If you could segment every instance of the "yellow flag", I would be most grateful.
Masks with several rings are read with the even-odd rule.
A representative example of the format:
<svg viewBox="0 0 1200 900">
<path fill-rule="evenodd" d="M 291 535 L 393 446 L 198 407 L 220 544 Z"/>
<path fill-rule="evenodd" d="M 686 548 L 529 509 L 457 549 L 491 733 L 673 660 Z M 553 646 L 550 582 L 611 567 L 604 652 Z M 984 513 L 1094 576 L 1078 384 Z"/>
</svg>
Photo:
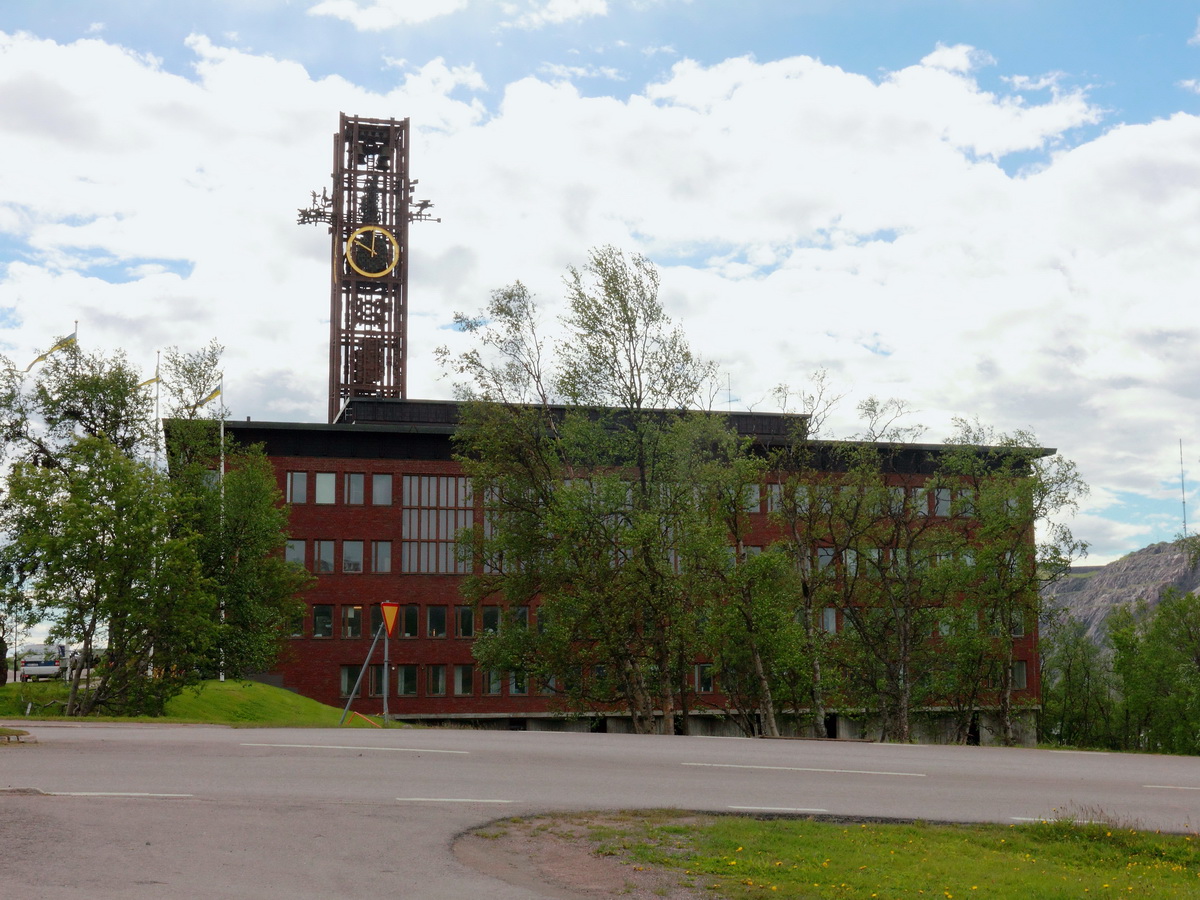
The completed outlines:
<svg viewBox="0 0 1200 900">
<path fill-rule="evenodd" d="M 27 374 L 34 366 L 42 362 L 52 354 L 76 343 L 77 336 L 77 332 L 72 332 L 71 334 L 61 339 L 44 353 L 40 355 L 22 371 Z"/>
<path fill-rule="evenodd" d="M 207 404 L 221 395 L 221 389 L 219 387 L 215 389 L 207 396 L 192 406 L 188 407 L 190 409 L 195 410 Z"/>
</svg>

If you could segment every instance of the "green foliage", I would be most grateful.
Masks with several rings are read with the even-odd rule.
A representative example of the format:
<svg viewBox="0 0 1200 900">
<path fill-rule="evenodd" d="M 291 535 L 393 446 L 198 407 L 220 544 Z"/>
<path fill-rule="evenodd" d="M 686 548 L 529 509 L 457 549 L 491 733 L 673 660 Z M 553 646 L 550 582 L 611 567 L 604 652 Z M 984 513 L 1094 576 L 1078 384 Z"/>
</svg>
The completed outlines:
<svg viewBox="0 0 1200 900">
<path fill-rule="evenodd" d="M 1088 635 L 1084 624 L 1067 615 L 1051 616 L 1041 632 L 1043 708 L 1040 720 L 1041 740 L 1067 746 L 1117 749 L 1116 732 L 1118 701 L 1112 667 L 1111 652 L 1095 643 Z"/>
<path fill-rule="evenodd" d="M 460 459 L 483 496 L 487 526 L 470 542 L 483 556 L 485 571 L 465 580 L 465 595 L 476 602 L 499 597 L 510 611 L 539 600 L 538 629 L 506 628 L 477 642 L 476 655 L 482 667 L 525 672 L 560 695 L 569 709 L 616 703 L 628 709 L 639 732 L 669 728 L 697 648 L 694 560 L 705 553 L 690 481 L 680 478 L 679 463 L 693 404 L 712 369 L 692 354 L 657 302 L 657 274 L 646 260 L 603 247 L 567 279 L 569 311 L 563 322 L 569 334 L 556 355 L 544 356 L 536 306 L 520 283 L 494 293 L 488 309 L 478 317 L 456 317 L 463 328 L 477 335 L 480 346 L 444 364 L 468 379 L 459 392 L 465 401 L 457 439 Z"/>
<path fill-rule="evenodd" d="M 160 452 L 150 390 L 122 356 L 85 355 L 74 344 L 50 356 L 30 383 L 7 361 L 0 384 L 0 415 L 10 467 L 0 505 L 0 526 L 8 540 L 0 549 L 0 635 L 15 625 L 46 624 L 53 639 L 73 646 L 83 660 L 105 653 L 88 677 L 76 666 L 67 701 L 68 713 L 161 714 L 167 700 L 227 659 L 230 671 L 240 673 L 268 668 L 277 656 L 305 577 L 281 561 L 287 523 L 270 467 L 260 452 L 220 447 L 218 422 L 199 417 L 223 412 L 199 403 L 212 393 L 221 348 L 214 343 L 194 355 L 168 350 L 165 371 L 183 419 L 170 449 L 174 479 L 157 465 Z M 212 470 L 220 459 L 229 462 L 223 486 Z"/>
<path fill-rule="evenodd" d="M 1142 602 L 1115 610 L 1105 623 L 1104 644 L 1098 645 L 1088 638 L 1082 624 L 1067 617 L 1048 629 L 1043 647 L 1046 662 L 1042 740 L 1066 745 L 1195 755 L 1200 753 L 1200 597 L 1168 589 L 1155 607 Z"/>
<path fill-rule="evenodd" d="M 504 629 L 477 642 L 476 656 L 483 667 L 531 673 L 576 709 L 622 705 L 640 730 L 667 728 L 676 711 L 703 700 L 690 689 L 692 663 L 709 658 L 736 720 L 747 733 L 779 734 L 781 716 L 805 717 L 822 734 L 827 709 L 865 709 L 878 713 L 888 739 L 910 740 L 914 710 L 933 704 L 951 706 L 964 741 L 981 706 L 999 706 L 1005 739 L 1011 740 L 1013 637 L 1036 627 L 1039 585 L 1085 549 L 1060 520 L 1085 490 L 1072 464 L 1040 448 L 1031 434 L 1002 435 L 965 421 L 943 448 L 911 444 L 922 429 L 900 424 L 906 404 L 870 398 L 859 406 L 867 431 L 855 443 L 814 439 L 805 417 L 795 417 L 795 433 L 775 452 L 738 437 L 724 417 L 698 411 L 714 368 L 696 357 L 657 301 L 658 274 L 647 260 L 607 247 L 592 251 L 584 268 L 568 270 L 566 339 L 550 353 L 541 335 L 537 306 L 520 282 L 495 292 L 482 314 L 455 318 L 477 345 L 456 358 L 440 350 L 444 366 L 463 377 L 458 456 L 482 496 L 487 524 L 466 543 L 484 567 L 465 581 L 465 595 L 476 603 L 499 601 L 511 610 L 540 603 L 538 630 Z M 771 488 L 775 535 L 754 532 L 762 487 Z M 826 411 L 827 385 L 822 381 L 798 398 L 819 417 Z M 845 627 L 839 634 L 825 627 L 831 610 Z"/>
<path fill-rule="evenodd" d="M 1111 620 L 1109 633 L 1113 651 L 1113 668 L 1124 704 L 1122 745 L 1158 752 L 1200 754 L 1200 596 L 1167 590 L 1152 613 L 1143 605 L 1115 614 Z"/>
<path fill-rule="evenodd" d="M 173 490 L 179 501 L 174 527 L 181 532 L 195 535 L 195 550 L 202 570 L 217 598 L 215 650 L 204 663 L 205 673 L 214 674 L 222 667 L 229 676 L 240 677 L 270 669 L 282 651 L 294 620 L 305 608 L 300 596 L 313 579 L 300 567 L 283 561 L 288 518 L 270 463 L 260 448 L 228 445 L 222 456 L 218 423 L 207 420 L 175 420 L 170 423 L 169 460 Z M 225 465 L 224 478 L 217 478 L 213 466 Z"/>
<path fill-rule="evenodd" d="M 166 477 L 131 459 L 103 437 L 83 437 L 57 454 L 54 468 L 44 468 L 22 460 L 15 464 L 7 479 L 4 526 L 11 539 L 4 553 L 20 560 L 35 573 L 26 586 L 28 599 L 56 639 L 78 647 L 85 659 L 103 644 L 108 646 L 105 664 L 94 681 L 73 682 L 69 710 L 84 715 L 97 708 L 118 708 L 138 713 L 159 713 L 167 696 L 196 677 L 194 668 L 207 644 L 212 595 L 202 577 L 189 539 L 168 535 L 172 501 Z M 159 678 L 149 679 L 143 674 L 152 666 L 160 670 Z"/>
</svg>

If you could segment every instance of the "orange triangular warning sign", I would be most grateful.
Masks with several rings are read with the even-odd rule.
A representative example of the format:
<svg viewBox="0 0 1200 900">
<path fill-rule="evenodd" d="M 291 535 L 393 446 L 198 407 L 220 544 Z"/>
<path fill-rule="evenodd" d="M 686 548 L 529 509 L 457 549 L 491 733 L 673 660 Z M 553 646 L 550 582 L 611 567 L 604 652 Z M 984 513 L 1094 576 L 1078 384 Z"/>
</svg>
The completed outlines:
<svg viewBox="0 0 1200 900">
<path fill-rule="evenodd" d="M 396 602 L 382 602 L 381 605 L 384 622 L 386 629 L 388 638 L 393 637 L 400 604 Z"/>
</svg>

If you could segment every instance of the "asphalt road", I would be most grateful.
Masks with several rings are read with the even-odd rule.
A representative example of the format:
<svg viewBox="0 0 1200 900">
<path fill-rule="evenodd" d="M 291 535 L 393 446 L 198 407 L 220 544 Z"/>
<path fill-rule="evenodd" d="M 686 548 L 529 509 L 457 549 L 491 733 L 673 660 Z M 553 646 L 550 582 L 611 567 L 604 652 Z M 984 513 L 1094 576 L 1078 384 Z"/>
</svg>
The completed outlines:
<svg viewBox="0 0 1200 900">
<path fill-rule="evenodd" d="M 202 726 L 25 724 L 37 743 L 0 747 L 0 897 L 65 890 L 90 898 L 185 897 L 403 897 L 421 900 L 528 900 L 530 894 L 464 868 L 449 850 L 456 834 L 497 818 L 551 810 L 671 807 L 696 810 L 1013 823 L 1062 815 L 1114 819 L 1146 829 L 1194 831 L 1200 828 L 1200 760 L 1192 758 L 1008 749 L 826 742 L 445 730 L 378 730 L 232 729 Z"/>
</svg>

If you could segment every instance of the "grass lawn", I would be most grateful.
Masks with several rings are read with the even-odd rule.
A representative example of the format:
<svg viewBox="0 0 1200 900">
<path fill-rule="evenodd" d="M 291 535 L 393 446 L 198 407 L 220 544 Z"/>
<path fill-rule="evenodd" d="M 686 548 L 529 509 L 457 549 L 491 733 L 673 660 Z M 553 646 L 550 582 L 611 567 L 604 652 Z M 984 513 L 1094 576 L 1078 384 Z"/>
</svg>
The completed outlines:
<svg viewBox="0 0 1200 900">
<path fill-rule="evenodd" d="M 249 727 L 337 727 L 343 710 L 325 705 L 291 692 L 254 682 L 228 680 L 223 682 L 215 681 L 203 682 L 199 691 L 189 689 L 167 703 L 166 716 L 156 718 L 144 717 L 137 719 L 94 717 L 103 720 L 216 724 Z M 66 684 L 56 681 L 12 683 L 0 687 L 0 718 L 61 718 L 62 703 L 67 695 Z M 373 727 L 361 718 L 350 715 L 344 727 Z M 34 706 L 27 716 L 26 711 L 31 702 Z"/>
<path fill-rule="evenodd" d="M 589 829 L 599 853 L 619 855 L 634 864 L 664 866 L 678 870 L 681 882 L 710 891 L 714 897 L 763 898 L 1012 898 L 1016 900 L 1056 900 L 1060 898 L 1200 898 L 1200 838 L 1194 835 L 1165 835 L 1112 826 L 1057 821 L 1009 826 L 951 826 L 919 824 L 850 824 L 811 820 L 760 820 L 730 816 L 689 817 L 685 823 L 676 812 L 631 813 Z"/>
</svg>

